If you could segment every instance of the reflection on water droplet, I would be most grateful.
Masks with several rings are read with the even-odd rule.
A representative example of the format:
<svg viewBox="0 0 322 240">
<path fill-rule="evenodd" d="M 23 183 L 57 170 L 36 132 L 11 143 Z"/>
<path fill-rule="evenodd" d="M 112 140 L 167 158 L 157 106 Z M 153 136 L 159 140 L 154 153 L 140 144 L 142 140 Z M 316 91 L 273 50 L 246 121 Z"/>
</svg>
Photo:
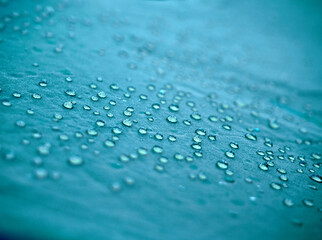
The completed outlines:
<svg viewBox="0 0 322 240">
<path fill-rule="evenodd" d="M 274 182 L 270 184 L 271 188 L 275 189 L 276 190 L 281 190 L 282 186 L 279 184 Z"/>
<path fill-rule="evenodd" d="M 231 142 L 229 145 L 230 147 L 234 149 L 238 149 L 239 147 L 237 143 Z"/>
<path fill-rule="evenodd" d="M 309 179 L 311 179 L 316 182 L 321 183 L 322 183 L 322 177 L 318 175 L 313 175 L 309 177 L 311 178 Z"/>
<path fill-rule="evenodd" d="M 122 131 L 119 127 L 115 127 L 112 129 L 112 133 L 113 133 L 118 135 L 122 133 Z"/>
<path fill-rule="evenodd" d="M 206 174 L 201 172 L 201 173 L 198 174 L 198 178 L 203 181 L 206 181 L 208 178 Z"/>
<path fill-rule="evenodd" d="M 127 185 L 131 186 L 135 184 L 135 180 L 131 177 L 126 177 L 125 176 L 124 181 Z"/>
<path fill-rule="evenodd" d="M 221 169 L 227 169 L 228 167 L 228 163 L 227 162 L 223 160 L 219 160 L 218 162 L 217 160 L 216 166 Z"/>
<path fill-rule="evenodd" d="M 258 164 L 260 165 L 258 166 L 261 170 L 266 171 L 268 171 L 268 165 L 265 163 L 260 163 L 262 164 Z"/>
<path fill-rule="evenodd" d="M 246 138 L 250 140 L 255 141 L 257 140 L 257 137 L 254 135 L 250 133 L 247 133 L 245 136 Z"/>
<path fill-rule="evenodd" d="M 195 112 L 190 115 L 192 119 L 197 120 L 201 120 L 201 115 L 198 113 Z"/>
<path fill-rule="evenodd" d="M 3 102 L 2 100 L 2 105 L 7 107 L 11 107 L 12 105 L 10 101 L 6 100 L 4 100 Z"/>
<path fill-rule="evenodd" d="M 129 162 L 130 161 L 130 157 L 126 155 L 122 154 L 120 157 L 120 161 L 123 162 Z"/>
<path fill-rule="evenodd" d="M 292 200 L 287 198 L 286 197 L 283 201 L 283 204 L 288 207 L 292 207 L 294 204 Z"/>
<path fill-rule="evenodd" d="M 96 123 L 97 126 L 101 127 L 105 126 L 105 122 L 102 120 L 97 120 Z"/>
<path fill-rule="evenodd" d="M 225 155 L 229 158 L 234 158 L 235 156 L 235 155 L 232 151 L 229 151 L 225 152 Z"/>
<path fill-rule="evenodd" d="M 137 150 L 138 154 L 143 155 L 143 156 L 148 154 L 148 153 L 147 149 L 143 148 L 140 148 Z"/>
<path fill-rule="evenodd" d="M 304 205 L 308 207 L 313 207 L 314 205 L 314 204 L 313 200 L 309 199 L 304 199 L 303 202 Z"/>
<path fill-rule="evenodd" d="M 118 182 L 113 182 L 111 185 L 111 189 L 113 192 L 117 192 L 121 191 L 121 184 Z"/>
<path fill-rule="evenodd" d="M 122 123 L 124 126 L 131 127 L 132 125 L 132 121 L 130 119 L 126 119 L 122 121 Z"/>
<path fill-rule="evenodd" d="M 156 154 L 161 154 L 163 152 L 163 148 L 159 146 L 155 145 L 157 146 L 155 146 L 152 148 L 153 152 L 158 153 Z"/>
<path fill-rule="evenodd" d="M 116 144 L 112 141 L 108 140 L 107 139 L 104 143 L 105 146 L 108 147 L 114 147 L 115 145 Z"/>
<path fill-rule="evenodd" d="M 174 116 L 168 116 L 167 119 L 168 122 L 173 123 L 177 123 L 177 118 Z"/>
<path fill-rule="evenodd" d="M 74 166 L 78 166 L 83 164 L 83 161 L 81 157 L 77 156 L 71 156 L 68 160 L 68 162 L 69 164 Z"/>
<path fill-rule="evenodd" d="M 47 170 L 40 168 L 38 169 L 36 169 L 34 173 L 35 173 L 35 177 L 38 179 L 43 179 L 47 178 L 48 174 Z"/>
<path fill-rule="evenodd" d="M 63 103 L 64 108 L 68 109 L 72 109 L 73 107 L 73 106 L 72 102 L 64 102 L 64 105 Z"/>
<path fill-rule="evenodd" d="M 170 105 L 169 106 L 169 110 L 174 112 L 178 112 L 179 110 L 179 106 L 177 105 L 172 104 Z"/>
<path fill-rule="evenodd" d="M 269 127 L 272 129 L 278 129 L 279 127 L 279 125 L 274 121 L 269 121 Z"/>
<path fill-rule="evenodd" d="M 169 134 L 168 139 L 170 142 L 175 142 L 176 141 L 176 137 L 174 135 L 170 135 Z"/>
<path fill-rule="evenodd" d="M 146 135 L 147 133 L 147 129 L 145 128 L 141 128 L 143 127 L 139 128 L 138 132 L 143 135 Z"/>
<path fill-rule="evenodd" d="M 38 100 L 42 98 L 42 96 L 40 94 L 34 93 L 32 94 L 32 98 L 33 98 Z"/>
</svg>

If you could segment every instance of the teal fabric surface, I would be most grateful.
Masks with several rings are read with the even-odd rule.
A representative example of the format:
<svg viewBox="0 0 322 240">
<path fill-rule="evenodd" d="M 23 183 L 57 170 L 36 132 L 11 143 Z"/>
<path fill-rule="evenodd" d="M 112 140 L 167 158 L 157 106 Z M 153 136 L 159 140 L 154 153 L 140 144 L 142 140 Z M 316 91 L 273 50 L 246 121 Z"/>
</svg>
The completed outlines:
<svg viewBox="0 0 322 240">
<path fill-rule="evenodd" d="M 0 0 L 0 237 L 11 239 L 113 239 L 148 240 L 320 239 L 322 232 L 321 158 L 322 132 L 322 5 L 317 1 L 253 1 L 175 0 L 171 1 L 115 0 L 68 0 L 46 1 Z"/>
</svg>

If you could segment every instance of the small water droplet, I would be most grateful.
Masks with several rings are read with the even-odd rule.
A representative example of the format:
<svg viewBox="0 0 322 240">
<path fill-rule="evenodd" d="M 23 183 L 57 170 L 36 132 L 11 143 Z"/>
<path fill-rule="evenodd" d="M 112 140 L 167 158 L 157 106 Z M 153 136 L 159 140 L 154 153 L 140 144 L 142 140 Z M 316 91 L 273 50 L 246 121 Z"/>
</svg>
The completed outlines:
<svg viewBox="0 0 322 240">
<path fill-rule="evenodd" d="M 228 163 L 227 162 L 223 160 L 219 160 L 218 162 L 217 160 L 216 166 L 221 169 L 227 169 L 228 167 Z"/>
<path fill-rule="evenodd" d="M 316 182 L 321 183 L 322 183 L 322 177 L 318 175 L 313 175 L 309 177 L 311 178 L 309 179 L 311 179 Z"/>
<path fill-rule="evenodd" d="M 303 202 L 304 205 L 308 207 L 313 207 L 314 205 L 314 204 L 313 200 L 309 199 L 304 199 Z"/>
<path fill-rule="evenodd" d="M 283 204 L 288 207 L 290 207 L 294 206 L 294 202 L 290 199 L 286 198 L 283 200 Z"/>
<path fill-rule="evenodd" d="M 225 155 L 229 158 L 234 158 L 235 156 L 235 155 L 232 151 L 229 151 L 225 152 Z"/>
<path fill-rule="evenodd" d="M 247 133 L 245 136 L 246 138 L 250 140 L 255 141 L 257 140 L 257 137 L 254 135 L 250 133 Z"/>
<path fill-rule="evenodd" d="M 270 184 L 271 188 L 275 189 L 276 190 L 281 190 L 282 186 L 279 184 L 274 182 Z"/>
<path fill-rule="evenodd" d="M 122 123 L 124 126 L 131 127 L 132 125 L 132 121 L 130 119 L 126 119 L 122 121 Z"/>
<path fill-rule="evenodd" d="M 78 166 L 83 164 L 83 161 L 81 157 L 77 156 L 72 156 L 68 159 L 68 163 L 73 166 Z"/>
<path fill-rule="evenodd" d="M 115 143 L 113 141 L 109 140 L 105 140 L 104 143 L 104 144 L 106 147 L 110 147 L 110 148 L 115 146 Z"/>
<path fill-rule="evenodd" d="M 72 102 L 64 102 L 64 105 L 63 103 L 64 108 L 68 109 L 72 109 L 73 107 L 73 106 Z"/>
<path fill-rule="evenodd" d="M 168 122 L 173 123 L 177 123 L 177 118 L 174 116 L 168 116 L 167 119 Z"/>
</svg>

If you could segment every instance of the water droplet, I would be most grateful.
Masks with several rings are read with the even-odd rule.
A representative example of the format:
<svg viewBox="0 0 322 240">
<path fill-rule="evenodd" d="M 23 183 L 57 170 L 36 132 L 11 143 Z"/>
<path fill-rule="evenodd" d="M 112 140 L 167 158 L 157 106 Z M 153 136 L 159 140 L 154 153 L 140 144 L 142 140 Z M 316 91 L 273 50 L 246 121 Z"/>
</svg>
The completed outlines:
<svg viewBox="0 0 322 240">
<path fill-rule="evenodd" d="M 115 145 L 116 144 L 112 141 L 108 140 L 107 139 L 104 143 L 105 146 L 108 147 L 114 147 Z"/>
<path fill-rule="evenodd" d="M 218 162 L 217 160 L 216 166 L 221 169 L 227 169 L 228 167 L 228 163 L 227 162 L 223 160 L 219 160 Z"/>
<path fill-rule="evenodd" d="M 158 140 L 163 140 L 163 135 L 159 133 L 156 133 L 154 136 L 155 139 Z"/>
<path fill-rule="evenodd" d="M 177 123 L 177 118 L 174 116 L 168 116 L 167 119 L 168 122 L 173 123 Z"/>
<path fill-rule="evenodd" d="M 19 119 L 16 123 L 16 127 L 17 126 L 22 128 L 26 126 L 26 123 L 24 121 L 20 120 Z"/>
<path fill-rule="evenodd" d="M 97 95 L 98 97 L 103 99 L 107 97 L 105 92 L 103 91 L 99 92 Z"/>
<path fill-rule="evenodd" d="M 122 121 L 122 123 L 124 126 L 131 127 L 132 125 L 132 121 L 130 119 L 126 119 Z"/>
<path fill-rule="evenodd" d="M 194 132 L 197 132 L 195 133 L 201 136 L 205 136 L 206 135 L 206 131 L 203 129 L 198 129 Z"/>
<path fill-rule="evenodd" d="M 280 177 L 279 175 L 280 180 L 284 181 L 288 181 L 288 177 L 285 175 L 281 175 Z"/>
<path fill-rule="evenodd" d="M 118 135 L 122 133 L 122 131 L 119 127 L 115 127 L 112 129 L 112 133 L 113 133 Z"/>
<path fill-rule="evenodd" d="M 304 199 L 303 202 L 304 205 L 308 207 L 313 207 L 314 205 L 314 204 L 313 200 L 309 199 Z"/>
<path fill-rule="evenodd" d="M 38 100 L 42 98 L 42 96 L 40 94 L 34 93 L 32 94 L 32 98 L 33 98 Z"/>
<path fill-rule="evenodd" d="M 177 105 L 172 104 L 170 105 L 169 106 L 170 111 L 177 112 L 179 111 L 179 106 Z"/>
<path fill-rule="evenodd" d="M 321 183 L 322 183 L 322 177 L 318 175 L 313 175 L 309 177 L 311 178 L 309 179 L 311 179 L 316 182 Z"/>
<path fill-rule="evenodd" d="M 93 136 L 99 135 L 98 134 L 98 132 L 96 130 L 92 129 L 89 129 L 86 131 L 88 135 Z"/>
<path fill-rule="evenodd" d="M 268 165 L 265 163 L 260 163 L 262 164 L 258 164 L 260 165 L 258 166 L 261 170 L 266 171 L 268 171 Z"/>
<path fill-rule="evenodd" d="M 50 150 L 50 145 L 48 144 L 43 145 L 38 147 L 38 152 L 42 155 L 48 155 Z"/>
<path fill-rule="evenodd" d="M 35 177 L 38 179 L 43 179 L 47 178 L 48 174 L 47 170 L 40 168 L 38 169 L 36 169 L 34 173 L 35 173 Z"/>
<path fill-rule="evenodd" d="M 69 164 L 74 166 L 78 166 L 83 164 L 83 161 L 81 157 L 77 156 L 71 156 L 68 160 L 68 162 Z"/>
<path fill-rule="evenodd" d="M 20 98 L 21 96 L 21 94 L 17 92 L 13 92 L 15 93 L 12 93 L 12 96 L 16 98 Z"/>
<path fill-rule="evenodd" d="M 314 160 L 320 160 L 321 158 L 321 154 L 319 153 L 312 153 L 311 155 Z"/>
<path fill-rule="evenodd" d="M 188 120 L 184 120 L 183 123 L 188 126 L 192 125 L 190 124 L 192 123 Z"/>
<path fill-rule="evenodd" d="M 138 154 L 143 155 L 143 156 L 148 154 L 148 153 L 147 149 L 143 148 L 140 148 L 136 151 L 138 151 Z"/>
<path fill-rule="evenodd" d="M 142 100 L 147 100 L 148 98 L 148 96 L 143 94 L 142 94 L 138 97 Z"/>
<path fill-rule="evenodd" d="M 269 127 L 272 129 L 278 129 L 279 127 L 279 125 L 273 120 L 271 121 L 269 121 Z"/>
<path fill-rule="evenodd" d="M 119 86 L 116 84 L 114 83 L 110 85 L 110 89 L 115 90 L 119 90 Z"/>
<path fill-rule="evenodd" d="M 182 154 L 178 153 L 177 152 L 174 156 L 175 159 L 180 161 L 184 160 L 184 156 Z"/>
<path fill-rule="evenodd" d="M 2 100 L 2 105 L 7 107 L 11 107 L 12 105 L 10 101 L 6 100 L 4 100 L 3 102 Z"/>
<path fill-rule="evenodd" d="M 141 128 L 143 127 L 139 128 L 138 132 L 143 135 L 146 135 L 147 133 L 147 129 L 145 128 Z"/>
<path fill-rule="evenodd" d="M 63 106 L 67 109 L 72 109 L 73 107 L 73 106 L 72 102 L 64 102 Z"/>
<path fill-rule="evenodd" d="M 101 127 L 105 126 L 105 122 L 102 120 L 97 120 L 96 123 L 97 126 Z"/>
<path fill-rule="evenodd" d="M 164 164 L 168 163 L 168 161 L 169 161 L 167 157 L 162 156 L 162 157 L 159 158 L 159 161 Z"/>
<path fill-rule="evenodd" d="M 245 136 L 246 138 L 250 140 L 255 141 L 257 140 L 257 137 L 254 135 L 250 133 L 247 133 Z"/>
<path fill-rule="evenodd" d="M 209 135 L 208 138 L 210 141 L 216 141 L 216 136 L 214 135 Z"/>
<path fill-rule="evenodd" d="M 283 200 L 283 204 L 288 207 L 290 207 L 294 206 L 294 202 L 290 199 L 286 198 Z"/>
<path fill-rule="evenodd" d="M 198 135 L 193 137 L 193 141 L 197 143 L 201 143 L 202 141 L 202 140 Z"/>
<path fill-rule="evenodd" d="M 154 103 L 153 105 L 152 103 L 152 108 L 156 110 L 159 110 L 160 108 L 160 104 L 156 103 Z"/>
<path fill-rule="evenodd" d="M 163 152 L 163 148 L 159 146 L 155 145 L 157 146 L 155 146 L 152 148 L 153 152 L 158 153 L 156 154 L 161 154 Z"/>
<path fill-rule="evenodd" d="M 199 179 L 203 181 L 206 181 L 208 179 L 206 174 L 204 173 L 199 173 L 198 176 Z"/>
<path fill-rule="evenodd" d="M 111 190 L 114 192 L 120 192 L 121 190 L 121 184 L 118 182 L 113 182 L 111 185 Z"/>
<path fill-rule="evenodd" d="M 132 186 L 135 184 L 135 180 L 131 177 L 126 177 L 125 176 L 124 181 L 127 185 Z"/>
<path fill-rule="evenodd" d="M 201 115 L 198 113 L 195 112 L 190 115 L 192 119 L 197 120 L 201 120 Z"/>
<path fill-rule="evenodd" d="M 271 188 L 275 189 L 276 190 L 281 190 L 282 186 L 279 184 L 274 182 L 270 184 Z"/>
<path fill-rule="evenodd" d="M 123 162 L 129 162 L 130 161 L 130 157 L 126 155 L 122 154 L 120 157 L 120 161 Z"/>
<path fill-rule="evenodd" d="M 169 141 L 174 142 L 176 141 L 176 137 L 172 135 L 169 135 L 168 138 Z"/>
<path fill-rule="evenodd" d="M 222 125 L 222 127 L 226 130 L 231 130 L 231 126 L 226 124 Z"/>
<path fill-rule="evenodd" d="M 67 90 L 65 91 L 66 95 L 74 97 L 75 95 L 76 97 L 76 92 L 73 90 Z"/>
<path fill-rule="evenodd" d="M 231 142 L 229 145 L 230 147 L 234 149 L 238 149 L 239 147 L 237 143 Z"/>
<path fill-rule="evenodd" d="M 231 151 L 226 151 L 225 154 L 228 158 L 234 158 L 235 156 L 235 154 Z"/>
<path fill-rule="evenodd" d="M 208 119 L 212 122 L 217 122 L 218 121 L 218 117 L 214 116 L 209 116 L 209 118 Z"/>
<path fill-rule="evenodd" d="M 155 170 L 159 172 L 163 172 L 164 170 L 164 166 L 160 164 L 156 164 L 154 168 Z"/>
</svg>

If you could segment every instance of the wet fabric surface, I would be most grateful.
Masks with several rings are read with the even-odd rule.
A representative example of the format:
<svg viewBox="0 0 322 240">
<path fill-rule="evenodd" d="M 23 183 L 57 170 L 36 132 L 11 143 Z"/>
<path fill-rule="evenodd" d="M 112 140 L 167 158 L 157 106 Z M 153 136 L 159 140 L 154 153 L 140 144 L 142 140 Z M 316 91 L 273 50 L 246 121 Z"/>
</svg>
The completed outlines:
<svg viewBox="0 0 322 240">
<path fill-rule="evenodd" d="M 322 100 L 321 68 L 322 6 L 316 1 L 210 1 L 179 0 L 171 1 L 2 1 L 0 5 L 0 190 L 0 234 L 15 239 L 152 239 L 198 240 L 219 239 L 320 239 L 322 226 L 321 164 Z"/>
</svg>

